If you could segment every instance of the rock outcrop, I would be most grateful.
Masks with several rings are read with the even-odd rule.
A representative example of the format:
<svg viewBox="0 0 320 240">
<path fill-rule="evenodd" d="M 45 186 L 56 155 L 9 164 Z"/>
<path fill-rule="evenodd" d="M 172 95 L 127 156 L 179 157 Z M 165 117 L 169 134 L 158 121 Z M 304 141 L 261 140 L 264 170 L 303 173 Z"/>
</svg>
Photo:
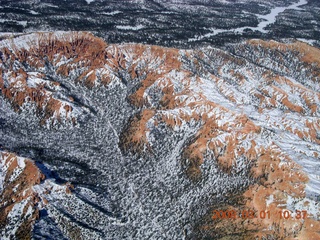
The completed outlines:
<svg viewBox="0 0 320 240">
<path fill-rule="evenodd" d="M 184 182 L 190 192 L 202 185 L 199 196 L 187 196 L 199 198 L 205 189 L 219 187 L 212 179 L 222 177 L 222 179 L 239 178 L 238 188 L 229 189 L 227 179 L 223 183 L 226 187 L 203 206 L 208 214 L 198 213 L 199 217 L 192 225 L 192 230 L 186 237 L 224 239 L 234 237 L 249 239 L 306 239 L 318 239 L 320 230 L 318 198 L 319 170 L 313 166 L 319 166 L 320 142 L 320 66 L 319 49 L 303 43 L 294 41 L 286 43 L 272 41 L 254 40 L 225 46 L 223 50 L 209 47 L 193 50 L 182 50 L 135 44 L 110 45 L 89 33 L 79 32 L 57 32 L 28 34 L 0 41 L 0 87 L 2 96 L 17 111 L 34 113 L 41 124 L 53 130 L 56 126 L 83 127 L 86 123 L 82 118 L 87 115 L 105 122 L 116 140 L 110 143 L 120 157 L 115 159 L 122 162 L 125 157 L 138 162 L 143 158 L 146 162 L 159 161 L 174 165 L 185 174 L 167 173 Z M 12 209 L 20 208 L 22 212 L 18 217 L 21 226 L 14 234 L 20 234 L 22 230 L 30 233 L 31 225 L 40 217 L 34 206 L 40 201 L 45 202 L 44 191 L 27 190 L 45 179 L 31 160 L 22 160 L 10 153 L 2 153 L 5 180 L 2 195 L 3 213 L 1 223 L 7 234 Z M 255 217 L 220 218 L 215 216 L 215 210 L 241 212 L 255 212 Z M 96 229 L 93 222 L 90 226 L 76 223 L 82 237 L 89 236 L 90 228 L 98 236 L 105 236 L 106 232 L 102 227 Z M 92 158 L 88 163 L 94 170 L 119 171 L 101 160 L 99 169 Z M 72 239 L 79 237 L 69 227 L 63 228 L 64 234 Z M 128 110 L 108 111 L 116 108 L 117 104 L 129 106 Z M 101 213 L 101 218 L 109 224 L 113 221 L 108 214 Z M 67 221 L 74 222 L 69 215 L 77 214 L 70 204 Z M 116 102 L 109 101 L 110 94 L 122 94 Z M 104 128 L 97 126 L 100 138 L 104 136 Z M 9 181 L 14 171 L 19 171 L 19 177 Z M 290 212 L 292 218 L 288 219 L 278 212 Z M 307 216 L 302 218 L 297 211 L 307 211 Z M 260 217 L 261 212 L 269 212 L 270 216 Z M 191 214 L 194 209 L 188 205 L 187 213 Z M 126 121 L 115 124 L 112 120 Z M 152 194 L 146 194 L 146 202 Z M 98 212 L 100 208 L 92 208 Z"/>
</svg>

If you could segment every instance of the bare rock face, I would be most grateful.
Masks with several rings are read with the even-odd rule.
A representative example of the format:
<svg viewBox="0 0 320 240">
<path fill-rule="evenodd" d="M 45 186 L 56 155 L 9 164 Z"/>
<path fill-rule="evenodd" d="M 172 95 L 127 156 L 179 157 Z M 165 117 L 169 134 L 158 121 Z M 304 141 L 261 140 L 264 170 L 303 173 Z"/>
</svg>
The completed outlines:
<svg viewBox="0 0 320 240">
<path fill-rule="evenodd" d="M 73 185 L 60 185 L 52 180 L 44 180 L 43 174 L 31 160 L 22 160 L 12 153 L 3 152 L 2 212 L 1 225 L 4 234 L 20 234 L 22 228 L 31 235 L 46 236 L 45 224 L 58 225 L 52 230 L 58 236 L 73 239 L 212 239 L 320 239 L 319 205 L 320 103 L 320 50 L 305 43 L 252 40 L 226 46 L 222 49 L 208 47 L 194 50 L 183 50 L 136 44 L 110 45 L 89 33 L 82 32 L 29 33 L 0 41 L 0 80 L 2 111 L 26 123 L 26 132 L 20 141 L 14 131 L 6 131 L 0 142 L 6 148 L 27 156 L 33 156 Z M 18 220 L 18 230 L 8 228 L 13 212 Z M 3 129 L 9 129 L 9 117 L 5 117 Z M 21 176 L 9 181 L 15 170 Z M 236 215 L 217 215 L 217 211 L 231 213 Z M 45 217 L 38 212 L 44 209 L 48 212 Z M 28 125 L 36 123 L 37 127 L 28 129 Z M 60 190 L 51 193 L 50 187 Z M 18 208 L 22 213 L 17 215 Z"/>
</svg>

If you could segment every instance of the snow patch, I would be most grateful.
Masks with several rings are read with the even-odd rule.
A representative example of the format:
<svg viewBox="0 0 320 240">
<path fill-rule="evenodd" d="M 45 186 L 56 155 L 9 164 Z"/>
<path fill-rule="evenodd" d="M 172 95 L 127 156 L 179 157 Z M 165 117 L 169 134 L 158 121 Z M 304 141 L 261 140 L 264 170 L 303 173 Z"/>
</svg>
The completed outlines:
<svg viewBox="0 0 320 240">
<path fill-rule="evenodd" d="M 28 22 L 26 21 L 18 21 L 16 22 L 24 27 L 26 27 Z"/>
<path fill-rule="evenodd" d="M 96 1 L 94 0 L 84 0 L 88 3 L 86 4 L 91 4 L 89 3 Z"/>
<path fill-rule="evenodd" d="M 142 25 L 132 26 L 126 25 L 122 25 L 120 26 L 116 26 L 117 29 L 124 30 L 140 30 L 144 28 L 144 26 Z"/>
<path fill-rule="evenodd" d="M 317 42 L 314 40 L 312 40 L 304 38 L 297 38 L 297 40 L 308 44 L 312 46 L 315 46 L 313 45 Z"/>
<path fill-rule="evenodd" d="M 122 13 L 122 11 L 113 11 L 111 12 L 102 12 L 103 15 L 107 15 L 112 16 Z"/>
<path fill-rule="evenodd" d="M 33 15 L 38 15 L 41 14 L 33 10 L 29 10 L 29 12 Z"/>
<path fill-rule="evenodd" d="M 17 161 L 19 168 L 24 169 L 26 165 L 25 162 L 25 158 L 19 157 L 17 157 Z"/>
</svg>

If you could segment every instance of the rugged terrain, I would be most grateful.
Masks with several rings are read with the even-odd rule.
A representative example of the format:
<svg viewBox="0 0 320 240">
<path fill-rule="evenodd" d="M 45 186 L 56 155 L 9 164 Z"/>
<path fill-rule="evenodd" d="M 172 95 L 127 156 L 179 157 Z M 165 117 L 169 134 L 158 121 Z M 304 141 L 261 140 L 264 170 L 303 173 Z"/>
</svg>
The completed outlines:
<svg viewBox="0 0 320 240">
<path fill-rule="evenodd" d="M 305 239 L 319 239 L 320 113 L 320 49 L 295 40 L 277 41 L 249 40 L 219 48 L 208 47 L 186 50 L 139 44 L 109 44 L 87 32 L 55 32 L 8 35 L 0 42 L 0 119 L 1 169 L 0 174 L 1 238 L 70 239 Z M 217 219 L 213 217 L 214 210 L 233 210 L 271 211 L 270 219 L 253 218 Z M 277 213 L 281 210 L 292 211 L 292 219 L 280 219 Z M 307 211 L 308 217 L 304 219 L 295 219 L 297 209 Z"/>
<path fill-rule="evenodd" d="M 135 42 L 172 47 L 189 48 L 196 46 L 213 45 L 217 46 L 230 42 L 237 42 L 244 39 L 259 38 L 270 39 L 289 38 L 300 38 L 306 41 L 315 41 L 319 47 L 320 31 L 320 2 L 316 0 L 271 0 L 267 1 L 259 0 L 120 0 L 114 1 L 104 0 L 0 0 L 0 32 L 24 32 L 65 30 L 82 31 L 91 31 L 111 43 Z"/>
</svg>

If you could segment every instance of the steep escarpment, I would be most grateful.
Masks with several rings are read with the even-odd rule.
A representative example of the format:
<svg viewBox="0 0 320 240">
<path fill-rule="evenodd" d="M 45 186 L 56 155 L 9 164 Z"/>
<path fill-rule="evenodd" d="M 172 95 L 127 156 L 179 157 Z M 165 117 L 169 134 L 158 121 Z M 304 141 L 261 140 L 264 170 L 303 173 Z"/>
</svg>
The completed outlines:
<svg viewBox="0 0 320 240">
<path fill-rule="evenodd" d="M 74 186 L 68 182 L 60 182 L 53 178 L 54 175 L 43 165 L 34 161 L 6 151 L 1 151 L 0 161 L 1 173 L 0 183 L 1 229 L 1 237 L 4 239 L 32 239 L 40 233 L 49 229 L 57 235 L 50 236 L 59 238 L 68 237 L 74 239 L 85 238 L 87 237 L 96 238 L 100 236 L 96 234 L 88 232 L 79 221 L 78 223 L 70 221 L 67 217 L 73 214 L 64 214 L 63 208 L 73 209 L 81 207 L 84 210 L 91 211 L 86 213 L 89 218 L 96 218 L 99 214 L 90 205 L 86 203 L 74 194 Z M 56 218 L 53 226 L 44 226 L 49 222 L 54 223 L 50 217 L 54 214 Z M 57 231 L 55 225 L 59 226 L 61 230 Z M 86 224 L 90 224 L 89 220 Z"/>
<path fill-rule="evenodd" d="M 63 185 L 50 181 L 32 183 L 39 199 L 47 213 L 38 215 L 39 220 L 29 220 L 35 225 L 32 235 L 45 237 L 48 232 L 73 239 L 126 239 L 131 238 L 148 239 L 182 239 L 227 238 L 264 239 L 319 238 L 319 192 L 320 120 L 319 49 L 297 41 L 283 42 L 255 40 L 225 46 L 221 49 L 208 47 L 191 50 L 182 50 L 137 44 L 109 45 L 90 33 L 57 32 L 28 34 L 0 41 L 1 97 L 1 144 L 11 151 L 37 159 L 67 182 L 70 194 L 63 192 Z M 12 186 L 7 186 L 6 198 L 16 199 Z M 227 215 L 216 216 L 216 211 L 239 213 L 235 218 Z M 302 218 L 297 211 L 304 211 L 308 214 Z M 250 217 L 240 213 L 255 213 Z M 283 216 L 284 211 L 292 217 Z M 268 217 L 260 217 L 268 212 Z"/>
<path fill-rule="evenodd" d="M 31 232 L 33 224 L 39 216 L 39 211 L 35 206 L 40 200 L 38 195 L 33 191 L 32 187 L 37 184 L 39 184 L 44 179 L 44 175 L 39 170 L 32 161 L 18 157 L 14 154 L 6 152 L 1 152 L 1 227 L 2 231 L 1 235 L 4 237 L 14 236 L 17 238 L 31 239 Z"/>
<path fill-rule="evenodd" d="M 22 36 L 12 39 L 6 39 L 2 41 L 1 50 L 1 60 L 0 85 L 3 96 L 9 100 L 16 111 L 24 109 L 34 109 L 34 113 L 38 116 L 42 125 L 47 124 L 55 125 L 63 122 L 75 125 L 77 121 L 77 115 L 85 113 L 79 104 L 75 103 L 73 97 L 61 94 L 65 90 L 65 86 L 61 86 L 59 79 L 74 74 L 77 82 L 81 82 L 88 87 L 92 87 L 97 77 L 96 71 L 104 64 L 106 44 L 101 40 L 95 38 L 88 33 L 75 33 L 66 34 L 52 33 L 41 33 Z M 105 74 L 100 74 L 103 83 L 105 80 Z"/>
</svg>

